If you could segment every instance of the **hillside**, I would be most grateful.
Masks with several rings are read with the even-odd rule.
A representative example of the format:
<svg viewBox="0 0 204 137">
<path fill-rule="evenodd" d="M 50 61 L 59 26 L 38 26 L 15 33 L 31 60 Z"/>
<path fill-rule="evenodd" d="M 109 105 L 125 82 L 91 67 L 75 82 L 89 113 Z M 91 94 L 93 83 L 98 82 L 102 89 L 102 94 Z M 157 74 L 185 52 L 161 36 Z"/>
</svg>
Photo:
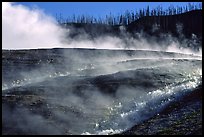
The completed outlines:
<svg viewBox="0 0 204 137">
<path fill-rule="evenodd" d="M 144 17 L 128 25 L 127 28 L 128 32 L 130 32 L 134 33 L 134 32 L 143 30 L 143 31 L 152 35 L 157 35 L 161 33 L 171 33 L 176 36 L 178 37 L 180 34 L 181 33 L 185 35 L 187 37 L 191 37 L 191 35 L 192 33 L 198 36 L 202 36 L 202 10 L 196 10 L 192 11 L 176 15 L 160 16 L 152 16 Z M 154 25 L 157 24 L 158 28 L 155 28 L 153 31 L 153 25 Z M 179 29 L 183 32 L 178 32 L 180 31 L 177 29 Z M 177 26 L 180 24 L 182 26 Z M 182 28 L 177 28 L 180 27 Z"/>
<path fill-rule="evenodd" d="M 179 37 L 182 33 L 185 37 L 189 38 L 194 34 L 198 36 L 200 38 L 202 38 L 202 10 L 195 10 L 184 13 L 175 15 L 159 16 L 146 16 L 139 19 L 134 22 L 133 22 L 128 25 L 124 26 L 124 30 L 133 35 L 134 35 L 134 33 L 143 31 L 149 35 L 155 36 L 159 36 L 162 33 L 169 33 L 174 35 L 172 36 Z M 94 38 L 98 36 L 105 35 L 123 36 L 125 31 L 121 31 L 121 25 L 117 25 L 113 26 L 104 24 L 98 24 L 78 23 L 65 23 L 67 24 L 62 24 L 63 27 L 68 28 L 70 29 L 70 33 L 69 36 L 73 38 L 77 37 L 79 35 L 84 34 L 88 34 L 89 38 Z"/>
</svg>

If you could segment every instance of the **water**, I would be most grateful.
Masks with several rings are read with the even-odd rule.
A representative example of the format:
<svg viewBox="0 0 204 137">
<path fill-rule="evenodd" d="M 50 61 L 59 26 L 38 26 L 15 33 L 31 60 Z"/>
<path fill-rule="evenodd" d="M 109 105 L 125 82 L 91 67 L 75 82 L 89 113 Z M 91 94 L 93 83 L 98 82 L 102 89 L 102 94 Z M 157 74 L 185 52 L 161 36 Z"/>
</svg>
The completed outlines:
<svg viewBox="0 0 204 137">
<path fill-rule="evenodd" d="M 157 114 L 171 102 L 176 100 L 187 93 L 193 91 L 198 85 L 202 84 L 202 59 L 196 56 L 194 59 L 192 56 L 183 57 L 179 54 L 161 53 L 167 57 L 163 58 L 160 53 L 159 58 L 155 57 L 155 53 L 152 53 L 155 58 L 145 58 L 143 56 L 120 54 L 122 56 L 105 57 L 108 59 L 98 59 L 98 56 L 79 58 L 73 58 L 74 54 L 66 58 L 67 61 L 60 61 L 57 63 L 49 64 L 43 63 L 36 66 L 33 64 L 30 66 L 22 62 L 15 65 L 11 65 L 3 61 L 3 71 L 2 97 L 4 97 L 2 113 L 3 117 L 3 125 L 3 133 L 12 132 L 16 133 L 18 132 L 26 134 L 44 134 L 48 133 L 53 134 L 113 134 L 120 133 L 145 120 L 150 118 L 154 115 Z M 15 69 L 19 65 L 24 67 L 24 69 Z M 15 123 L 16 125 L 15 129 L 11 126 Z M 172 56 L 178 56 L 178 58 L 172 58 Z M 54 59 L 61 60 L 59 57 Z M 35 121 L 35 124 L 29 121 Z M 7 71 L 4 66 L 7 66 Z M 14 107 L 11 103 L 14 102 Z M 8 69 L 16 71 L 9 71 Z"/>
<path fill-rule="evenodd" d="M 192 78 L 178 84 L 172 84 L 161 89 L 156 89 L 158 90 L 151 91 L 148 93 L 140 96 L 139 99 L 134 97 L 125 101 L 121 102 L 117 105 L 107 108 L 110 110 L 108 115 L 110 115 L 110 118 L 101 122 L 97 123 L 97 130 L 96 131 L 91 133 L 87 132 L 81 134 L 116 134 L 126 130 L 130 128 L 136 124 L 136 123 L 140 123 L 142 121 L 151 117 L 155 114 L 159 113 L 163 108 L 171 102 L 176 100 L 180 97 L 184 95 L 188 92 L 190 92 L 201 83 L 201 80 L 202 76 L 198 75 Z M 105 125 L 104 128 L 98 128 L 99 127 L 103 127 L 100 125 Z"/>
</svg>

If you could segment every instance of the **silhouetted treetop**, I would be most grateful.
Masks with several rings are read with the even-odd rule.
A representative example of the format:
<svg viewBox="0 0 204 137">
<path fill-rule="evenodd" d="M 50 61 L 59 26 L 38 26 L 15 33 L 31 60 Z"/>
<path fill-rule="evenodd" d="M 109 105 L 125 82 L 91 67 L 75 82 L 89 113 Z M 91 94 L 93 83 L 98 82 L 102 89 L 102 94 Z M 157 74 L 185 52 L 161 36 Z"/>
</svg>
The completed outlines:
<svg viewBox="0 0 204 137">
<path fill-rule="evenodd" d="M 163 6 L 158 6 L 155 8 L 150 10 L 150 7 L 148 6 L 147 5 L 146 9 L 141 9 L 133 11 L 130 11 L 126 10 L 124 14 L 119 14 L 115 16 L 111 13 L 108 14 L 110 15 L 106 15 L 105 18 L 98 17 L 98 18 L 92 16 L 86 15 L 80 15 L 76 16 L 75 14 L 70 17 L 66 17 L 68 18 L 64 19 L 62 14 L 56 14 L 56 18 L 59 24 L 77 23 L 96 24 L 118 25 L 128 25 L 133 22 L 143 17 L 150 16 L 156 16 L 161 17 L 159 16 L 174 15 L 180 14 L 194 10 L 200 10 L 202 9 L 202 5 L 201 3 L 196 5 L 191 3 L 188 3 L 188 5 L 181 7 L 179 6 L 175 7 L 172 5 L 171 5 L 165 10 L 161 7 Z"/>
</svg>

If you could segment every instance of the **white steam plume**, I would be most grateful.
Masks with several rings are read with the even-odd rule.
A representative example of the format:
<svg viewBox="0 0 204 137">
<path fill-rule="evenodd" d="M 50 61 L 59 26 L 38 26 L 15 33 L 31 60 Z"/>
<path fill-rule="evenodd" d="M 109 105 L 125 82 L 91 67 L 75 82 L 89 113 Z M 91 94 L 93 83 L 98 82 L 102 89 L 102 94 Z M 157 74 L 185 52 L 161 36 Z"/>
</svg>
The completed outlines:
<svg viewBox="0 0 204 137">
<path fill-rule="evenodd" d="M 61 45 L 60 38 L 62 38 L 64 30 L 57 26 L 56 24 L 57 22 L 51 17 L 47 15 L 41 10 L 36 8 L 34 9 L 30 9 L 24 6 L 18 4 L 5 2 L 2 2 L 2 48 L 5 49 L 26 49 L 41 48 L 45 48 L 56 47 Z"/>
</svg>

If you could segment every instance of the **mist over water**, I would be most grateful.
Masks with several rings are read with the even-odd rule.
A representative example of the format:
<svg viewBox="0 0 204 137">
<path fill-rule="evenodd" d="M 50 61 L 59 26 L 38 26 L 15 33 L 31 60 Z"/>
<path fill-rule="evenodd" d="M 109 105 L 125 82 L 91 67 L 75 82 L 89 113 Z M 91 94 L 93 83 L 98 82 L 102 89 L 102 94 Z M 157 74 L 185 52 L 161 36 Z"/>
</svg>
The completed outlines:
<svg viewBox="0 0 204 137">
<path fill-rule="evenodd" d="M 124 31 L 125 38 L 109 36 L 102 36 L 95 39 L 89 39 L 85 34 L 79 35 L 80 39 L 75 39 L 69 38 L 69 29 L 64 29 L 58 26 L 55 20 L 39 9 L 30 9 L 16 3 L 8 3 L 2 2 L 2 29 L 3 49 L 10 49 L 3 52 L 2 77 L 2 96 L 4 100 L 2 106 L 3 132 L 8 135 L 10 130 L 16 134 L 111 134 L 120 133 L 145 120 L 157 114 L 171 102 L 175 101 L 189 92 L 192 92 L 197 86 L 202 84 L 202 49 L 196 50 L 185 47 L 184 41 L 192 43 L 196 38 L 195 36 L 190 40 L 184 40 L 180 41 L 169 35 L 160 43 L 152 39 L 145 38 L 142 33 L 138 33 L 138 39 L 134 38 L 128 35 Z M 59 47 L 64 49 L 50 49 Z M 12 25 L 14 21 L 16 28 Z M 101 49 L 110 49 L 108 50 L 99 50 Z"/>
<path fill-rule="evenodd" d="M 69 55 L 64 62 L 46 65 L 44 62 L 37 68 L 30 71 L 22 70 L 15 70 L 16 74 L 12 73 L 9 80 L 15 79 L 16 86 L 5 82 L 8 80 L 6 75 L 3 74 L 3 83 L 8 86 L 2 92 L 3 97 L 12 98 L 20 98 L 23 94 L 25 102 L 17 101 L 17 105 L 13 111 L 9 105 L 3 104 L 3 123 L 10 125 L 8 121 L 17 123 L 17 130 L 27 134 L 112 134 L 119 133 L 128 129 L 134 125 L 144 120 L 149 118 L 158 113 L 169 103 L 178 99 L 195 88 L 202 83 L 202 73 L 201 60 L 197 59 L 181 59 L 182 55 L 171 54 L 181 58 L 176 59 L 172 59 L 170 54 L 164 53 L 162 55 L 171 59 L 143 59 L 139 59 L 139 53 L 142 57 L 141 51 L 135 54 L 138 58 L 134 60 L 135 56 L 127 56 L 123 50 L 122 55 L 119 51 L 111 51 L 112 54 L 108 54 L 109 51 L 76 49 L 69 52 L 70 48 L 64 51 L 64 57 Z M 149 52 L 147 55 L 156 57 L 159 53 Z M 32 104 L 38 104 L 36 100 L 43 103 L 36 108 Z M 117 52 L 119 52 L 121 58 L 117 58 Z M 19 114 L 21 111 L 21 115 L 18 117 L 12 114 Z M 29 101 L 25 98 L 34 98 Z M 32 105 L 27 107 L 27 103 Z M 27 123 L 25 127 L 23 123 Z M 44 128 L 43 132 L 40 128 Z M 188 56 L 183 55 L 183 58 Z M 99 55 L 98 53 L 104 53 Z M 112 55 L 110 58 L 108 55 Z M 30 122 L 35 121 L 36 123 Z"/>
</svg>

